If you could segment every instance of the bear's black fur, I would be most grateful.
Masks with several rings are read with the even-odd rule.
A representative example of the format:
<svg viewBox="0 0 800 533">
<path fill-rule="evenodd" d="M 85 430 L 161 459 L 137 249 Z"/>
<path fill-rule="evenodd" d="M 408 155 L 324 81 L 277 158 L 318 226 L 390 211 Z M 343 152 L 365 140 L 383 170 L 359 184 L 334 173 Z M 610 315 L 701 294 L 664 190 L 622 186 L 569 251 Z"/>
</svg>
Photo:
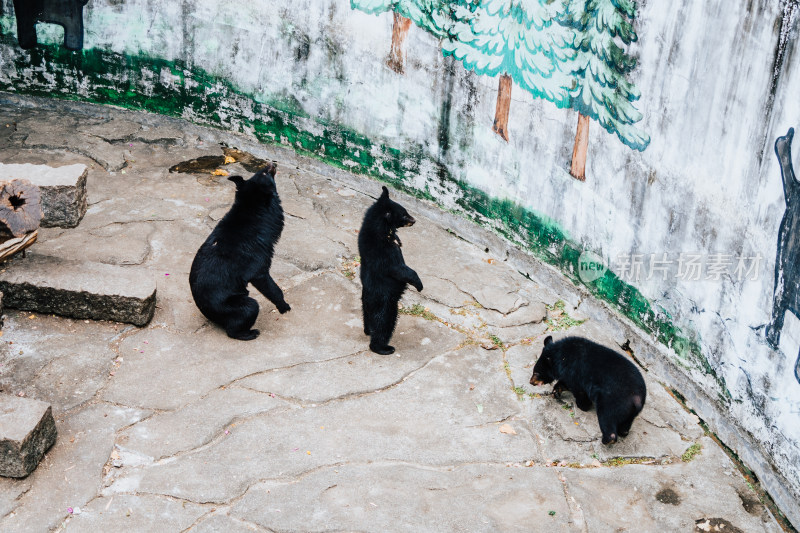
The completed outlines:
<svg viewBox="0 0 800 533">
<path fill-rule="evenodd" d="M 284 299 L 283 293 L 269 274 L 274 248 L 280 237 L 284 224 L 284 217 L 274 178 L 277 168 L 273 165 L 269 165 L 245 181 L 240 175 L 227 178 L 236 184 L 237 189 L 233 205 L 197 252 L 191 268 L 189 279 L 192 294 L 197 306 L 206 317 L 224 328 L 229 337 L 244 340 L 253 340 L 260 332 L 252 328 L 260 309 L 256 301 L 250 297 L 247 288 L 249 282 L 283 313 L 291 309 Z"/>
<path fill-rule="evenodd" d="M 371 336 L 370 348 L 373 352 L 384 355 L 393 353 L 396 349 L 388 344 L 396 325 L 398 314 L 398 303 L 408 283 L 414 286 L 418 291 L 422 291 L 423 285 L 417 273 L 406 265 L 401 250 L 401 243 L 396 233 L 398 228 L 413 225 L 415 221 L 401 205 L 389 199 L 388 189 L 383 187 L 382 196 L 366 211 L 358 239 L 358 246 L 361 259 L 360 277 L 362 284 L 362 306 L 365 334 Z"/>
<path fill-rule="evenodd" d="M 618 437 L 626 437 L 635 418 L 643 408 L 646 397 L 646 387 L 642 375 L 632 362 L 617 352 L 584 338 L 568 337 L 555 342 L 549 335 L 545 340 L 542 354 L 535 364 L 530 383 L 534 385 L 546 384 L 555 380 L 554 395 L 557 399 L 564 390 L 572 391 L 577 407 L 584 411 L 589 410 L 592 404 L 596 405 L 598 420 L 602 433 L 602 444 L 615 443 Z"/>
</svg>

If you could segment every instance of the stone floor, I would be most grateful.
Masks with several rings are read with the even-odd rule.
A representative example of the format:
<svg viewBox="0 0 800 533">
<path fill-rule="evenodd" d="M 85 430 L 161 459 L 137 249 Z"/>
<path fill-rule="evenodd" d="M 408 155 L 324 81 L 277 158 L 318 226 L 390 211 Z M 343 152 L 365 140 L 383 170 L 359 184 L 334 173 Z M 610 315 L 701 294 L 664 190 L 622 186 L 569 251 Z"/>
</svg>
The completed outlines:
<svg viewBox="0 0 800 533">
<path fill-rule="evenodd" d="M 777 531 L 781 530 L 723 451 L 655 378 L 646 373 L 649 398 L 629 437 L 612 446 L 602 446 L 595 413 L 576 410 L 569 394 L 554 400 L 548 388 L 527 384 L 545 335 L 581 334 L 618 348 L 601 321 L 584 317 L 581 307 L 514 270 L 501 253 L 471 244 L 430 214 L 432 207 L 393 192 L 419 222 L 401 231 L 406 261 L 419 272 L 426 289 L 406 293 L 391 357 L 370 353 L 361 323 L 356 239 L 361 217 L 380 189 L 380 183 L 351 176 L 344 182 L 318 164 L 280 148 L 259 146 L 244 138 L 146 114 L 65 103 L 22 101 L 0 94 L 0 163 L 88 164 L 88 213 L 76 229 L 43 228 L 31 253 L 144 269 L 157 281 L 157 311 L 148 327 L 71 319 L 6 308 L 0 345 L 0 390 L 52 403 L 59 439 L 33 474 L 22 480 L 0 479 L 0 531 L 493 531 Z M 172 165 L 203 155 L 221 155 L 221 141 L 278 162 L 277 183 L 287 218 L 272 271 L 293 310 L 284 316 L 258 294 L 260 338 L 252 342 L 234 341 L 204 319 L 192 302 L 187 277 L 194 253 L 232 202 L 234 186 L 221 176 L 167 172 Z M 248 175 L 234 163 L 224 169 Z"/>
</svg>

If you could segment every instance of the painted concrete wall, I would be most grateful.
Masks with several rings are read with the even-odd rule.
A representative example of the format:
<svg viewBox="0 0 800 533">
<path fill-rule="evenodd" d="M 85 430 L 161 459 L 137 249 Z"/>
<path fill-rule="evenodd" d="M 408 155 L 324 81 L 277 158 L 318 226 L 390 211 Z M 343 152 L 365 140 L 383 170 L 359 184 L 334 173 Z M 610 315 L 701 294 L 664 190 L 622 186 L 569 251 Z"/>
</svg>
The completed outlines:
<svg viewBox="0 0 800 533">
<path fill-rule="evenodd" d="M 643 95 L 635 105 L 645 115 L 637 125 L 652 139 L 644 152 L 634 151 L 591 121 L 585 183 L 568 174 L 578 113 L 534 97 L 516 85 L 512 89 L 508 143 L 492 131 L 499 79 L 468 72 L 459 61 L 443 57 L 440 40 L 412 24 L 405 43 L 405 73 L 401 75 L 386 66 L 392 31 L 392 13 L 373 15 L 351 9 L 349 0 L 307 0 L 255 2 L 224 0 L 94 0 L 84 9 L 84 52 L 68 52 L 58 47 L 62 33 L 55 26 L 39 25 L 40 48 L 27 52 L 16 47 L 12 0 L 1 0 L 0 90 L 64 97 L 152 110 L 251 133 L 263 141 L 288 144 L 345 168 L 376 176 L 488 224 L 580 283 L 576 258 L 584 248 L 599 254 L 610 268 L 605 278 L 585 285 L 658 341 L 670 347 L 674 363 L 717 400 L 720 413 L 751 437 L 784 480 L 796 502 L 800 497 L 800 386 L 795 368 L 800 348 L 800 319 L 788 311 L 777 349 L 766 341 L 765 330 L 772 320 L 778 234 L 786 206 L 779 164 L 772 147 L 776 138 L 800 126 L 800 21 L 796 0 L 736 2 L 713 0 L 640 1 L 635 27 L 639 39 L 628 50 L 639 62 L 630 77 Z M 704 265 L 699 281 L 677 277 L 681 254 L 699 255 Z M 633 254 L 643 254 L 644 270 L 640 279 L 625 279 L 622 262 Z M 735 267 L 740 258 L 760 257 L 753 279 L 739 279 Z M 665 255 L 667 272 L 648 276 L 650 254 Z M 730 260 L 719 279 L 708 279 L 708 262 Z M 800 169 L 800 146 L 795 146 L 794 163 Z"/>
</svg>

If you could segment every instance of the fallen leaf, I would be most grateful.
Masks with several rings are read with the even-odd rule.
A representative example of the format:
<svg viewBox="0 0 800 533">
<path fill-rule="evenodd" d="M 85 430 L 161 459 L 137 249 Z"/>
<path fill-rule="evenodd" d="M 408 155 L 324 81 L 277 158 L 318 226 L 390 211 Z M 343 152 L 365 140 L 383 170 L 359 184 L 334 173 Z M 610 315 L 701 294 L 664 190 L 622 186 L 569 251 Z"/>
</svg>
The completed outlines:
<svg viewBox="0 0 800 533">
<path fill-rule="evenodd" d="M 236 159 L 228 155 L 226 155 L 223 164 L 228 164 L 237 162 L 236 161 Z"/>
<path fill-rule="evenodd" d="M 229 176 L 229 172 L 226 171 L 221 169 L 216 169 L 212 174 L 212 175 L 219 176 Z"/>
<path fill-rule="evenodd" d="M 516 435 L 517 434 L 515 430 L 508 424 L 503 424 L 499 429 L 500 432 L 506 434 L 512 435 Z"/>
<path fill-rule="evenodd" d="M 475 388 L 475 384 L 471 384 L 470 383 L 469 390 L 474 390 Z M 0 332 L 0 336 L 2 333 L 3 332 Z"/>
<path fill-rule="evenodd" d="M 481 404 L 476 404 L 477 410 L 479 414 L 483 412 L 483 405 Z"/>
<path fill-rule="evenodd" d="M 36 318 L 35 314 L 31 314 L 28 318 L 30 319 L 34 319 Z"/>
</svg>

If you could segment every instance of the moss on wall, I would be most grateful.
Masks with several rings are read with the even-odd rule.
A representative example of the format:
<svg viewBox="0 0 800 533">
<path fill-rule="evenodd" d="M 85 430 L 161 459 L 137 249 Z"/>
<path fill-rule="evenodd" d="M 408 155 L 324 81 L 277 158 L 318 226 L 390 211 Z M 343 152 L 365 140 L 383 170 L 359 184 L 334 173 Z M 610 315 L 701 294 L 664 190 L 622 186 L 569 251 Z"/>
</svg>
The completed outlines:
<svg viewBox="0 0 800 533">
<path fill-rule="evenodd" d="M 2 25 L 4 34 L 0 36 L 4 73 L 0 75 L 0 90 L 30 95 L 62 98 L 117 106 L 188 119 L 198 123 L 252 134 L 261 142 L 288 145 L 300 153 L 312 156 L 342 169 L 372 176 L 414 196 L 436 201 L 440 199 L 428 189 L 420 190 L 411 186 L 423 162 L 436 170 L 436 178 L 456 193 L 456 202 L 462 214 L 493 229 L 531 252 L 539 259 L 559 269 L 577 285 L 585 285 L 594 296 L 607 302 L 639 327 L 676 353 L 680 364 L 700 370 L 714 378 L 719 387 L 719 396 L 724 405 L 731 399 L 723 378 L 717 375 L 702 353 L 698 339 L 677 327 L 668 312 L 652 305 L 638 290 L 609 271 L 595 282 L 584 284 L 576 274 L 582 248 L 555 221 L 539 215 L 510 200 L 495 198 L 455 177 L 438 161 L 432 159 L 421 146 L 400 150 L 374 141 L 351 129 L 311 118 L 290 101 L 259 103 L 227 81 L 198 68 L 190 68 L 181 61 L 170 61 L 143 55 L 124 55 L 95 49 L 72 52 L 55 45 L 43 45 L 31 51 L 20 51 L 8 25 Z"/>
</svg>

